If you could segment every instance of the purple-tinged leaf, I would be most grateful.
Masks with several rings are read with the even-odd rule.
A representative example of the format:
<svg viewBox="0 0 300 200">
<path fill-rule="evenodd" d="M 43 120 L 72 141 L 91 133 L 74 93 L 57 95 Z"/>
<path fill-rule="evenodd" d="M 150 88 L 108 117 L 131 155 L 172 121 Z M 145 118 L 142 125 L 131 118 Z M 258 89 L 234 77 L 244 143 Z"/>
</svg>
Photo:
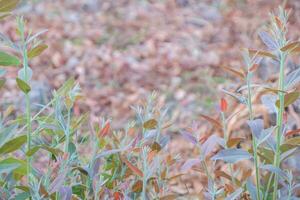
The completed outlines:
<svg viewBox="0 0 300 200">
<path fill-rule="evenodd" d="M 263 129 L 261 132 L 260 137 L 259 135 L 257 146 L 258 146 L 268 140 L 269 138 L 272 134 L 275 129 L 275 127 L 271 127 L 267 129 Z"/>
<path fill-rule="evenodd" d="M 275 113 L 277 112 L 276 105 L 277 96 L 276 95 L 272 95 L 268 94 L 267 95 L 263 95 L 261 98 L 261 101 L 263 105 L 267 107 L 269 112 L 271 113 Z"/>
<path fill-rule="evenodd" d="M 253 120 L 248 120 L 247 123 L 251 130 L 252 134 L 253 135 L 258 139 L 259 139 L 262 131 L 264 127 L 264 123 L 262 119 L 257 119 Z"/>
<path fill-rule="evenodd" d="M 62 200 L 71 200 L 72 198 L 72 189 L 70 187 L 66 186 L 62 186 L 59 190 L 60 198 Z"/>
<path fill-rule="evenodd" d="M 234 148 L 235 149 L 224 149 L 220 151 L 210 159 L 215 160 L 221 160 L 225 162 L 231 163 L 235 163 L 239 161 L 247 159 L 251 159 L 252 157 L 248 152 L 242 149 L 238 149 Z"/>
<path fill-rule="evenodd" d="M 278 49 L 279 47 L 278 45 L 272 38 L 269 34 L 270 33 L 264 32 L 266 31 L 261 31 L 259 34 L 260 39 L 262 40 L 264 44 L 268 47 L 269 50 L 273 51 Z"/>
<path fill-rule="evenodd" d="M 190 133 L 186 131 L 180 131 L 180 133 L 184 139 L 194 144 L 195 146 L 198 142 L 197 139 Z"/>
<path fill-rule="evenodd" d="M 224 140 L 218 136 L 214 134 L 215 135 L 211 135 L 201 146 L 201 155 L 202 153 L 201 157 L 205 158 L 209 153 L 213 151 L 218 144 L 222 146 L 224 146 Z"/>
<path fill-rule="evenodd" d="M 287 175 L 284 171 L 279 168 L 274 166 L 274 165 L 269 164 L 267 165 L 261 165 L 260 168 L 271 172 L 277 174 L 277 175 L 285 180 L 288 180 L 288 176 Z"/>
<path fill-rule="evenodd" d="M 58 175 L 49 186 L 49 193 L 51 194 L 55 192 L 58 192 L 63 185 L 65 181 L 66 175 L 67 174 L 66 171 L 64 171 Z"/>
<path fill-rule="evenodd" d="M 182 165 L 181 170 L 181 171 L 185 171 L 189 170 L 194 166 L 201 163 L 200 159 L 189 159 Z"/>
</svg>

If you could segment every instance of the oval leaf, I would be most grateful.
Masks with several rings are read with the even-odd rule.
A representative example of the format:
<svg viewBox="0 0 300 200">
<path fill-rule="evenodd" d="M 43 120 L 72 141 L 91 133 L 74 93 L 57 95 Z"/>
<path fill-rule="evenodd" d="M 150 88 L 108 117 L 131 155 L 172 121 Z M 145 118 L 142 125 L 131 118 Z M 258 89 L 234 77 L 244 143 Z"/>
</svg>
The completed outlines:
<svg viewBox="0 0 300 200">
<path fill-rule="evenodd" d="M 20 61 L 16 56 L 11 55 L 4 52 L 0 51 L 0 66 L 16 66 L 20 65 L 21 62 Z"/>
<path fill-rule="evenodd" d="M 284 97 L 284 107 L 287 107 L 293 103 L 299 98 L 300 94 L 300 92 L 293 92 L 286 94 Z M 277 100 L 276 103 L 277 108 L 279 108 L 280 104 L 279 100 Z"/>
<path fill-rule="evenodd" d="M 9 141 L 2 146 L 1 146 L 0 150 L 0 154 L 5 154 L 18 150 L 25 142 L 26 144 L 27 138 L 26 134 L 21 136 L 17 137 Z"/>
<path fill-rule="evenodd" d="M 229 163 L 234 163 L 243 160 L 252 158 L 252 157 L 247 151 L 240 149 L 224 149 L 220 151 L 216 154 L 216 155 L 212 157 L 212 160 L 222 160 Z"/>
<path fill-rule="evenodd" d="M 47 49 L 49 47 L 45 44 L 41 44 L 32 49 L 28 52 L 28 58 L 33 58 L 40 55 L 43 51 Z"/>
<path fill-rule="evenodd" d="M 158 123 L 157 122 L 155 119 L 151 119 L 147 121 L 143 124 L 143 127 L 146 129 L 155 129 Z"/>
<path fill-rule="evenodd" d="M 18 78 L 16 78 L 16 81 L 19 88 L 26 94 L 30 92 L 31 90 L 30 86 L 24 81 L 22 79 Z"/>
</svg>

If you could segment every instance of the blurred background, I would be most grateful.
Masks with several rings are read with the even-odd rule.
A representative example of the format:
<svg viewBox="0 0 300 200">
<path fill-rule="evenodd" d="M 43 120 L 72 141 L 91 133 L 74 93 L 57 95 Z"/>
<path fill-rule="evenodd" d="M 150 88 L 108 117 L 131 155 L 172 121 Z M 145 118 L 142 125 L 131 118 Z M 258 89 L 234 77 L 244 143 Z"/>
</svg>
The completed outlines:
<svg viewBox="0 0 300 200">
<path fill-rule="evenodd" d="M 173 115 L 177 120 L 179 124 L 197 120 L 200 113 L 205 113 L 216 109 L 221 94 L 219 89 L 229 84 L 236 85 L 237 81 L 230 81 L 230 75 L 222 70 L 219 66 L 232 66 L 238 68 L 242 67 L 240 48 L 244 47 L 251 48 L 264 48 L 257 34 L 267 22 L 269 12 L 274 11 L 280 4 L 285 3 L 287 7 L 294 10 L 289 24 L 295 31 L 291 30 L 293 39 L 299 35 L 300 2 L 296 0 L 285 1 L 269 0 L 75 0 L 33 0 L 24 2 L 17 11 L 17 14 L 23 14 L 28 21 L 28 25 L 34 33 L 44 29 L 49 29 L 43 37 L 49 47 L 43 55 L 31 62 L 36 82 L 34 96 L 42 101 L 46 95 L 51 95 L 51 90 L 59 87 L 68 77 L 73 76 L 79 81 L 85 98 L 78 106 L 77 112 L 90 111 L 94 117 L 104 116 L 111 117 L 114 121 L 116 128 L 121 127 L 134 113 L 129 107 L 138 103 L 154 90 L 158 92 L 160 102 L 171 104 Z M 2 101 L 19 103 L 23 96 L 13 89 L 15 82 L 12 78 L 6 86 L 8 90 L 2 90 Z M 1 22 L 1 31 L 15 38 L 15 22 L 13 17 Z M 10 76 L 14 77 L 16 71 L 12 70 Z M 264 76 L 265 72 L 261 72 L 260 76 Z"/>
</svg>

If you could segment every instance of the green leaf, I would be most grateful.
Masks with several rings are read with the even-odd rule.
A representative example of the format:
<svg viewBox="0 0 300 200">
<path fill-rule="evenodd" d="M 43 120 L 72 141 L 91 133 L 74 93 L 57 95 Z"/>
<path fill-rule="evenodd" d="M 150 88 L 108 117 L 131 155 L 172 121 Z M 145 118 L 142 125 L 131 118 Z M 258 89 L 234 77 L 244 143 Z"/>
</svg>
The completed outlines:
<svg viewBox="0 0 300 200">
<path fill-rule="evenodd" d="M 284 97 L 284 107 L 287 107 L 293 103 L 299 98 L 300 94 L 300 92 L 293 92 L 286 94 Z M 279 100 L 276 101 L 276 105 L 279 109 L 280 104 Z"/>
<path fill-rule="evenodd" d="M 37 146 L 36 146 L 32 148 L 28 151 L 26 153 L 27 156 L 31 156 L 35 154 L 38 150 L 42 149 L 45 150 L 54 155 L 57 156 L 60 154 L 62 155 L 64 153 L 59 149 L 53 148 L 46 145 L 39 145 Z"/>
<path fill-rule="evenodd" d="M 19 4 L 20 0 L 0 0 L 0 12 L 9 12 L 16 8 L 17 5 Z"/>
<path fill-rule="evenodd" d="M 70 78 L 64 83 L 62 87 L 58 89 L 57 94 L 61 96 L 65 96 L 73 87 L 75 84 L 75 79 L 72 77 Z"/>
<path fill-rule="evenodd" d="M 14 169 L 13 174 L 13 175 L 16 180 L 19 180 L 22 176 L 26 175 L 27 171 L 27 166 L 25 161 L 11 157 L 8 158 L 0 161 L 0 165 L 9 164 L 19 164 L 20 166 L 18 168 Z"/>
<path fill-rule="evenodd" d="M 27 137 L 26 135 L 22 135 L 22 136 L 17 137 L 7 142 L 2 146 L 1 146 L 0 150 L 0 154 L 6 154 L 17 150 L 27 141 Z"/>
<path fill-rule="evenodd" d="M 26 82 L 19 78 L 16 78 L 16 81 L 19 88 L 26 94 L 30 92 L 31 90 L 31 88 Z"/>
<path fill-rule="evenodd" d="M 20 61 L 17 57 L 6 53 L 2 51 L 0 51 L 0 66 L 16 66 L 20 65 L 21 62 Z"/>
<path fill-rule="evenodd" d="M 28 52 L 28 58 L 33 58 L 40 55 L 43 51 L 47 49 L 49 47 L 45 44 L 41 44 L 32 49 Z"/>
</svg>

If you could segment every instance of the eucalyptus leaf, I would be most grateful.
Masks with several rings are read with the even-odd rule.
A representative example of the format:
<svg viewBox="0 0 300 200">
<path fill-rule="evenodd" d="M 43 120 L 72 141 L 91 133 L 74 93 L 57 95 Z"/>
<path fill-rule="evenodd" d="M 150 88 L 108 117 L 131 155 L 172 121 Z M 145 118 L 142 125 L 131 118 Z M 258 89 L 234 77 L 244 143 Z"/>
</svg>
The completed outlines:
<svg viewBox="0 0 300 200">
<path fill-rule="evenodd" d="M 0 51 L 0 66 L 17 66 L 21 64 L 20 60 L 15 56 L 9 54 L 2 51 Z"/>
<path fill-rule="evenodd" d="M 30 92 L 31 91 L 31 87 L 23 80 L 19 78 L 16 78 L 16 81 L 19 88 L 26 94 Z"/>
<path fill-rule="evenodd" d="M 276 174 L 285 180 L 288 180 L 288 177 L 286 173 L 279 168 L 273 165 L 269 164 L 265 165 L 260 165 L 260 168 L 271 172 Z"/>
<path fill-rule="evenodd" d="M 19 149 L 20 149 L 23 144 L 26 143 L 27 139 L 27 136 L 26 135 L 22 135 L 22 136 L 17 137 L 7 142 L 3 145 L 1 146 L 0 150 L 0 154 L 5 154 L 10 153 Z"/>
<path fill-rule="evenodd" d="M 279 46 L 276 42 L 270 35 L 270 34 L 264 31 L 261 31 L 259 34 L 260 39 L 262 40 L 264 44 L 268 47 L 269 50 L 273 51 L 278 49 L 279 47 Z"/>
<path fill-rule="evenodd" d="M 224 149 L 219 151 L 216 155 L 211 158 L 213 160 L 221 160 L 225 162 L 231 163 L 235 163 L 242 160 L 251 159 L 252 157 L 248 152 L 242 149 L 238 149 L 234 148 L 235 149 Z"/>
<path fill-rule="evenodd" d="M 288 90 L 295 86 L 299 84 L 300 80 L 300 67 L 297 68 L 297 69 L 288 74 L 285 80 L 285 90 Z"/>
<path fill-rule="evenodd" d="M 238 199 L 241 194 L 242 194 L 243 190 L 242 188 L 238 188 L 237 190 L 232 193 L 227 197 L 226 196 L 225 200 L 234 200 Z"/>
<path fill-rule="evenodd" d="M 28 52 L 28 58 L 33 58 L 39 56 L 42 52 L 48 48 L 49 47 L 45 44 L 41 44 L 37 46 L 32 49 Z"/>
<path fill-rule="evenodd" d="M 18 72 L 18 78 L 23 79 L 21 80 L 26 80 L 25 72 L 25 68 L 21 68 Z M 33 73 L 32 69 L 29 67 L 27 69 L 27 77 L 28 81 L 30 81 L 32 77 Z"/>
<path fill-rule="evenodd" d="M 247 123 L 251 130 L 253 136 L 254 136 L 258 139 L 259 139 L 262 131 L 264 127 L 264 123 L 262 119 L 257 119 L 253 120 L 248 120 Z"/>
<path fill-rule="evenodd" d="M 4 173 L 8 174 L 17 168 L 21 166 L 20 165 L 19 163 L 11 163 L 7 164 L 3 163 L 5 164 L 0 164 L 0 174 Z"/>
</svg>

